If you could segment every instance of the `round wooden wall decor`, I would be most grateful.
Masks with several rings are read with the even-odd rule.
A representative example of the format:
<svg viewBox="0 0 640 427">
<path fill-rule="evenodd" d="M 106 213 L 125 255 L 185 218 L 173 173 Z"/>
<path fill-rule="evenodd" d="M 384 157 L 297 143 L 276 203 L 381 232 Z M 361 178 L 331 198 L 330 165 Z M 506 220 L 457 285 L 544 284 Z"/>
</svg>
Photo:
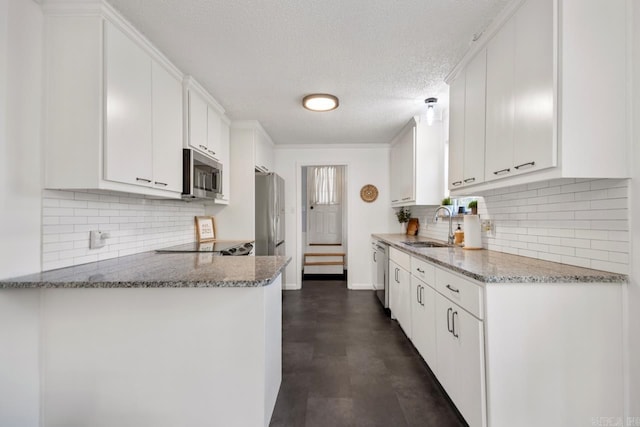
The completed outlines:
<svg viewBox="0 0 640 427">
<path fill-rule="evenodd" d="M 378 189 L 373 185 L 370 184 L 363 186 L 360 192 L 360 195 L 363 201 L 370 203 L 376 200 L 378 196 Z"/>
</svg>

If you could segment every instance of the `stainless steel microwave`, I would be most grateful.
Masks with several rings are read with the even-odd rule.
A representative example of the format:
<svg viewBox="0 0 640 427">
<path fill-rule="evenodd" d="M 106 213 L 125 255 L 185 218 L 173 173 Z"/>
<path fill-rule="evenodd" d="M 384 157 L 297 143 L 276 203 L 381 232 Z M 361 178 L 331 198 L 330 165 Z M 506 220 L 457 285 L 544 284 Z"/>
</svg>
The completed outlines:
<svg viewBox="0 0 640 427">
<path fill-rule="evenodd" d="M 214 199 L 223 197 L 222 190 L 222 175 L 223 165 L 220 163 L 192 149 L 183 149 L 183 188 L 182 197 L 186 199 Z"/>
</svg>

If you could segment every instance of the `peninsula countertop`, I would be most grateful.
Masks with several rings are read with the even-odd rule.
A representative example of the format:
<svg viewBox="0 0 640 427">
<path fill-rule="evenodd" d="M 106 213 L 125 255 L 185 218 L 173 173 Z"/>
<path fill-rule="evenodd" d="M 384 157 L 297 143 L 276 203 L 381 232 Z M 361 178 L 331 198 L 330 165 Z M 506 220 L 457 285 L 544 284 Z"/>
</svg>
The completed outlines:
<svg viewBox="0 0 640 427">
<path fill-rule="evenodd" d="M 138 254 L 53 270 L 0 281 L 0 289 L 17 288 L 200 288 L 227 287 L 259 287 L 269 285 L 284 269 L 290 261 L 291 257 L 275 256 L 215 256 L 209 253 L 172 253 L 158 254 L 153 251 Z"/>
<path fill-rule="evenodd" d="M 433 263 L 462 274 L 483 283 L 625 283 L 629 280 L 626 275 L 591 269 L 488 250 L 466 250 L 460 247 L 418 248 L 402 243 L 409 241 L 424 241 L 435 240 L 417 236 L 411 236 L 400 234 L 372 234 L 372 237 L 381 240 L 398 249 L 410 253 Z"/>
</svg>

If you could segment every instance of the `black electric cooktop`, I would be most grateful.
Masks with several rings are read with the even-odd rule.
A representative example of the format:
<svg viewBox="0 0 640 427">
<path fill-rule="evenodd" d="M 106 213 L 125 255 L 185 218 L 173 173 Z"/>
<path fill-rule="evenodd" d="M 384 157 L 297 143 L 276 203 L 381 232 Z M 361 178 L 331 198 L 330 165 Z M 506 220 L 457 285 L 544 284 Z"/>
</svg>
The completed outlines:
<svg viewBox="0 0 640 427">
<path fill-rule="evenodd" d="M 250 253 L 253 248 L 253 243 L 245 241 L 211 241 L 213 242 L 188 243 L 156 250 L 157 253 L 177 253 L 181 252 L 204 253 L 216 253 L 220 255 L 246 255 Z"/>
</svg>

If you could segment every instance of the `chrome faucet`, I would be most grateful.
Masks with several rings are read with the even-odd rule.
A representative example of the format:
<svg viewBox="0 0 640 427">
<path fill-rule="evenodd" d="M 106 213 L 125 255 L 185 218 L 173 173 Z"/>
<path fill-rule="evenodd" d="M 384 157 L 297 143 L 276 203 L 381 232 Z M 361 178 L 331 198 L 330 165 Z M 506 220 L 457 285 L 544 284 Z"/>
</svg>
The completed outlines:
<svg viewBox="0 0 640 427">
<path fill-rule="evenodd" d="M 434 221 L 437 222 L 438 220 L 438 213 L 440 210 L 444 210 L 448 213 L 449 219 L 449 226 L 448 243 L 450 244 L 454 244 L 454 236 L 452 226 L 452 211 L 447 208 L 443 206 L 441 206 L 436 209 L 435 214 Z"/>
</svg>

